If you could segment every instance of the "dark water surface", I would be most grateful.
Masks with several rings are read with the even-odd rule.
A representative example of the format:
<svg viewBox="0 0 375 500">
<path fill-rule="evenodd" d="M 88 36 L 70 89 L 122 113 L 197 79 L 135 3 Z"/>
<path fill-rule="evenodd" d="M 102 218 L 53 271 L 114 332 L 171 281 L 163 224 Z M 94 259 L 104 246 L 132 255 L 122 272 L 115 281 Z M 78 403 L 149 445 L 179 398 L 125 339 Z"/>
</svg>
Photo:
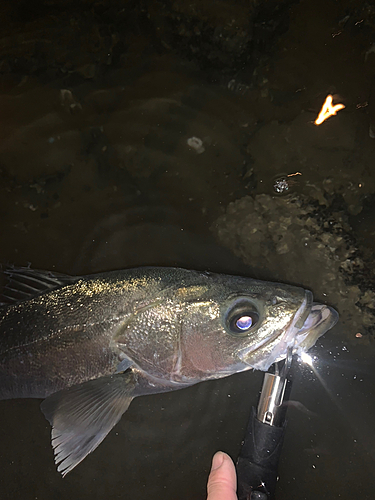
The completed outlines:
<svg viewBox="0 0 375 500">
<path fill-rule="evenodd" d="M 375 498 L 375 397 L 374 324 L 375 304 L 374 249 L 375 155 L 375 115 L 372 98 L 375 69 L 375 4 L 351 1 L 202 2 L 66 2 L 4 3 L 0 8 L 0 209 L 0 262 L 78 274 L 144 265 L 169 265 L 245 275 L 299 284 L 313 290 L 315 296 L 338 309 L 342 320 L 311 350 L 315 366 L 294 365 L 292 399 L 297 402 L 289 408 L 287 432 L 279 472 L 277 500 Z M 256 405 L 263 375 L 257 372 L 241 374 L 167 394 L 138 398 L 100 447 L 63 480 L 56 471 L 50 441 L 50 428 L 39 408 L 39 400 L 0 401 L 0 499 L 119 499 L 126 498 L 203 499 L 212 454 L 220 449 L 237 458 L 251 406 Z M 318 127 L 313 123 L 328 93 L 347 107 Z M 278 195 L 273 186 L 282 179 L 289 189 Z"/>
</svg>

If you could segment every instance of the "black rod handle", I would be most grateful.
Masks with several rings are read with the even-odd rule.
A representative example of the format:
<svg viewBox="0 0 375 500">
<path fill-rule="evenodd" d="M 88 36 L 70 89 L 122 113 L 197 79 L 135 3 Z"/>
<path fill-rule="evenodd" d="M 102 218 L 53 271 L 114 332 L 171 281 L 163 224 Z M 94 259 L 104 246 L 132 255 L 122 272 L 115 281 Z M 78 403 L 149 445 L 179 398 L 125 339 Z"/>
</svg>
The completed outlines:
<svg viewBox="0 0 375 500">
<path fill-rule="evenodd" d="M 237 494 L 239 500 L 273 500 L 277 481 L 277 469 L 283 442 L 285 427 L 285 422 L 280 426 L 274 426 L 264 423 L 257 419 L 255 407 L 253 407 L 251 413 L 244 441 L 236 464 L 237 476 Z"/>
</svg>

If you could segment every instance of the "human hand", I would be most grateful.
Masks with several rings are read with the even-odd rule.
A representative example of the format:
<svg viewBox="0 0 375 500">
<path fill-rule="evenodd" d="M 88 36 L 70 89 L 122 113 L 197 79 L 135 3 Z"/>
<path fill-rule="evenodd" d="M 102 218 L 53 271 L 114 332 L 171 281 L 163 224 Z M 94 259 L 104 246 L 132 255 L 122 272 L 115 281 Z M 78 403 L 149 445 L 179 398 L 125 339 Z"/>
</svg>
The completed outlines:
<svg viewBox="0 0 375 500">
<path fill-rule="evenodd" d="M 207 494 L 208 492 L 207 500 L 237 500 L 236 489 L 237 485 L 235 468 L 232 459 L 226 454 L 219 451 L 213 457 L 211 470 L 209 475 L 207 487 Z"/>
</svg>

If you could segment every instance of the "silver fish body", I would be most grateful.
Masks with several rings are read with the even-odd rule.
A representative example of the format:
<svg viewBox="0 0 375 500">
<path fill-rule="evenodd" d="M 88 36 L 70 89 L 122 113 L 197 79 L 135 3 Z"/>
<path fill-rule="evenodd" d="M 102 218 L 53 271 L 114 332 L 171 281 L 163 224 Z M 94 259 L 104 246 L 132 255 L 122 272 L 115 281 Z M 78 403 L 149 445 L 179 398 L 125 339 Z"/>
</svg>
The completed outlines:
<svg viewBox="0 0 375 500">
<path fill-rule="evenodd" d="M 178 389 L 206 380 L 223 377 L 252 368 L 267 370 L 272 363 L 285 357 L 288 349 L 306 350 L 314 344 L 316 339 L 335 324 L 338 316 L 335 310 L 327 306 L 312 303 L 312 293 L 295 286 L 258 281 L 248 278 L 205 273 L 174 268 L 147 267 L 79 277 L 71 277 L 27 269 L 12 269 L 7 271 L 9 281 L 4 291 L 4 299 L 8 304 L 0 308 L 0 399 L 25 397 L 46 398 L 42 404 L 42 410 L 52 426 L 52 442 L 59 471 L 65 474 L 74 468 L 85 456 L 96 448 L 121 417 L 135 396 Z"/>
</svg>

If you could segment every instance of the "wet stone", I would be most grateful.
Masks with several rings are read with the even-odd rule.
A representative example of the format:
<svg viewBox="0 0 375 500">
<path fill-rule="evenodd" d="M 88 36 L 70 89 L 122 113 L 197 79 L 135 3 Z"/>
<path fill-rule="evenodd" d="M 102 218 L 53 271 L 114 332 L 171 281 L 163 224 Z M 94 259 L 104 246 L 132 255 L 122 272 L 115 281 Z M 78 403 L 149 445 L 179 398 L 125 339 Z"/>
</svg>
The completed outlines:
<svg viewBox="0 0 375 500">
<path fill-rule="evenodd" d="M 374 272 L 361 253 L 350 225 L 346 222 L 348 218 L 348 212 L 344 210 L 346 205 L 342 204 L 343 210 L 331 209 L 332 200 L 324 195 L 322 190 L 320 194 L 324 199 L 324 204 L 316 206 L 316 199 L 305 195 L 289 195 L 285 197 L 275 197 L 265 194 L 244 197 L 230 204 L 225 214 L 218 218 L 212 228 L 219 240 L 245 262 L 255 268 L 256 278 L 277 280 L 299 284 L 318 293 L 324 293 L 325 300 L 338 308 L 347 335 L 351 340 L 353 328 L 373 334 L 375 322 L 375 279 Z M 244 220 L 251 220 L 251 231 L 244 229 Z"/>
</svg>

